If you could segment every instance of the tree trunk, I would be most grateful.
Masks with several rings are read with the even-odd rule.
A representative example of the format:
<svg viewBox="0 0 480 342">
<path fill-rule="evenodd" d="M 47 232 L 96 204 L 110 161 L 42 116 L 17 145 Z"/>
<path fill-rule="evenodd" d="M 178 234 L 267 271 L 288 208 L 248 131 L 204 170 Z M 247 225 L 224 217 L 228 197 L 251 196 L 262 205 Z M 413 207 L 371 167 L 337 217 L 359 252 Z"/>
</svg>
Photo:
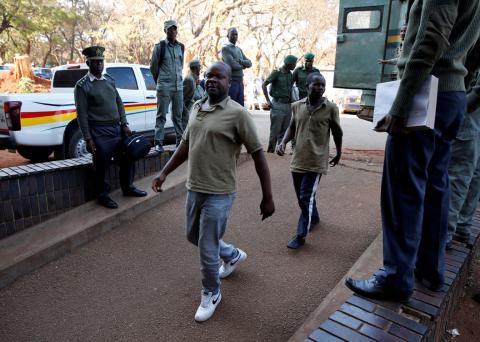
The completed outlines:
<svg viewBox="0 0 480 342">
<path fill-rule="evenodd" d="M 14 57 L 15 70 L 14 71 L 15 78 L 18 82 L 22 77 L 26 77 L 32 79 L 33 79 L 33 73 L 31 65 L 31 60 L 29 56 L 28 55 L 24 55 L 22 56 L 18 56 Z"/>
</svg>

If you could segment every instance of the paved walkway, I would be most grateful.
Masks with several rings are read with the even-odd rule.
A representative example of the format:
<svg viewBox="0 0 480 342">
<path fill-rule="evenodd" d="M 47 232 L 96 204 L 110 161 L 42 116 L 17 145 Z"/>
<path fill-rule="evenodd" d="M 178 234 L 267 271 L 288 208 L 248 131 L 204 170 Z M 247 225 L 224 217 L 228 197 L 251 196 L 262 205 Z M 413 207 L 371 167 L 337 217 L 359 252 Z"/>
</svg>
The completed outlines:
<svg viewBox="0 0 480 342">
<path fill-rule="evenodd" d="M 180 196 L 139 217 L 60 259 L 22 278 L 9 287 L 0 291 L 0 341 L 46 340 L 53 341 L 188 341 L 286 341 L 336 284 L 379 233 L 379 173 L 358 170 L 354 167 L 338 166 L 322 179 L 317 197 L 322 224 L 312 233 L 303 249 L 296 251 L 289 250 L 284 246 L 294 232 L 298 211 L 288 166 L 290 158 L 269 155 L 268 160 L 273 178 L 274 195 L 277 210 L 273 217 L 262 222 L 259 215 L 260 189 L 252 161 L 244 163 L 239 167 L 239 190 L 226 240 L 246 250 L 249 256 L 246 262 L 229 278 L 222 282 L 223 299 L 213 318 L 206 323 L 198 324 L 192 319 L 200 298 L 200 276 L 197 250 L 185 240 L 183 229 L 185 196 Z"/>
</svg>

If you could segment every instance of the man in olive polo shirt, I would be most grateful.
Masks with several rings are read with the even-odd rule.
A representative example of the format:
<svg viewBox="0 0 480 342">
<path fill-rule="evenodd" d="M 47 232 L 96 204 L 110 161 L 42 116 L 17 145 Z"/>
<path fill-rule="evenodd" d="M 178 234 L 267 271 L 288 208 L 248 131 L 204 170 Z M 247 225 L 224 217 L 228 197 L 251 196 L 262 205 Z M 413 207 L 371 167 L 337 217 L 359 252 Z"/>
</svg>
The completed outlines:
<svg viewBox="0 0 480 342">
<path fill-rule="evenodd" d="M 114 79 L 107 74 L 103 74 L 104 64 L 104 48 L 100 46 L 91 46 L 81 52 L 87 59 L 86 63 L 89 68 L 87 74 L 77 82 L 74 91 L 74 96 L 77 115 L 77 122 L 84 139 L 87 144 L 87 149 L 91 152 L 95 171 L 94 181 L 99 203 L 107 208 L 114 209 L 119 206 L 109 195 L 110 187 L 106 180 L 106 171 L 110 166 L 112 158 L 119 147 L 122 136 L 127 136 L 131 134 L 126 117 L 123 103 L 116 88 Z M 119 174 L 122 191 L 124 196 L 144 197 L 147 193 L 136 188 L 132 184 L 135 170 L 133 162 L 126 160 L 119 160 L 120 168 Z"/>
<path fill-rule="evenodd" d="M 325 91 L 325 79 L 321 74 L 313 73 L 308 76 L 306 81 L 308 96 L 292 105 L 292 119 L 290 125 L 277 149 L 277 153 L 283 157 L 285 150 L 285 146 L 293 137 L 297 140 L 291 164 L 292 177 L 299 206 L 301 211 L 295 236 L 288 242 L 287 247 L 293 249 L 301 247 L 305 242 L 305 238 L 312 227 L 319 223 L 320 219 L 316 205 L 315 198 L 321 176 L 327 173 L 328 165 L 334 166 L 338 164 L 341 156 L 342 138 L 343 133 L 340 125 L 338 108 L 335 104 L 327 100 L 323 95 Z M 329 152 L 330 130 L 332 133 L 337 153 L 335 157 L 329 162 Z"/>
<path fill-rule="evenodd" d="M 319 69 L 318 69 L 313 66 L 315 54 L 311 53 L 305 53 L 304 56 L 304 62 L 303 66 L 298 66 L 293 72 L 293 84 L 297 86 L 299 93 L 299 99 L 305 98 L 308 94 L 306 84 L 306 80 L 308 75 L 314 72 L 320 73 Z"/>
<path fill-rule="evenodd" d="M 167 35 L 166 39 L 156 44 L 153 50 L 150 66 L 151 72 L 156 83 L 157 97 L 157 111 L 154 142 L 157 153 L 164 153 L 163 145 L 165 133 L 164 128 L 166 116 L 171 102 L 172 108 L 171 118 L 174 126 L 176 137 L 176 144 L 179 145 L 183 131 L 182 119 L 183 105 L 183 89 L 182 72 L 184 56 L 184 45 L 176 40 L 177 34 L 177 23 L 173 20 L 167 20 L 164 24 L 164 31 Z"/>
<path fill-rule="evenodd" d="M 272 153 L 275 151 L 276 146 L 282 139 L 291 119 L 291 108 L 292 96 L 291 98 L 293 84 L 292 81 L 292 71 L 295 67 L 298 58 L 292 55 L 287 55 L 284 60 L 284 64 L 280 69 L 272 71 L 272 72 L 261 86 L 267 102 L 271 109 L 270 118 L 271 122 L 269 142 L 267 152 Z M 270 83 L 270 95 L 272 98 L 270 99 L 267 88 Z"/>
<path fill-rule="evenodd" d="M 231 207 L 236 195 L 236 168 L 237 160 L 243 144 L 252 156 L 261 185 L 263 197 L 260 206 L 262 220 L 272 215 L 274 210 L 268 166 L 250 114 L 246 109 L 228 96 L 228 92 L 231 82 L 231 68 L 223 62 L 216 62 L 207 69 L 205 85 L 208 97 L 195 103 L 190 114 L 189 122 L 179 146 L 172 157 L 152 183 L 152 189 L 156 192 L 161 191 L 167 175 L 188 159 L 187 177 L 186 234 L 189 241 L 199 247 L 202 277 L 201 303 L 195 315 L 195 320 L 199 322 L 209 320 L 221 299 L 220 278 L 225 278 L 231 274 L 239 264 L 245 260 L 247 255 L 244 251 L 222 241 L 225 232 Z M 224 263 L 220 266 L 220 258 Z"/>
</svg>

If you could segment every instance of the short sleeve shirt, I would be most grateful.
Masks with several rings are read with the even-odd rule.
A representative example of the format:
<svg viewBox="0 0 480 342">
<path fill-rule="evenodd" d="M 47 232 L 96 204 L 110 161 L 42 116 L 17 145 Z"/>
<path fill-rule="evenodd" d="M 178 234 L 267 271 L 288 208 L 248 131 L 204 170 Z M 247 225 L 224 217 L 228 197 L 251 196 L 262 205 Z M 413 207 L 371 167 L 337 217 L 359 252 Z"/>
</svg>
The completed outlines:
<svg viewBox="0 0 480 342">
<path fill-rule="evenodd" d="M 326 174 L 328 169 L 330 132 L 333 126 L 337 131 L 341 132 L 338 108 L 335 104 L 325 99 L 324 103 L 312 112 L 310 112 L 307 106 L 308 97 L 292 104 L 292 115 L 296 125 L 295 138 L 296 144 L 291 164 L 291 171 L 300 173 L 311 172 Z"/>
<path fill-rule="evenodd" d="M 187 179 L 187 188 L 192 191 L 213 194 L 228 194 L 236 191 L 236 165 L 243 144 L 246 148 L 248 153 L 253 153 L 262 149 L 251 114 L 241 105 L 227 97 L 220 103 L 213 105 L 208 105 L 208 98 L 202 99 L 194 104 L 190 116 L 189 122 L 182 138 L 189 148 Z"/>
<path fill-rule="evenodd" d="M 291 98 L 292 89 L 293 85 L 292 80 L 292 72 L 284 67 L 281 67 L 280 69 L 272 71 L 272 73 L 267 77 L 266 81 L 271 84 L 270 92 L 270 96 L 276 99 L 290 100 Z"/>
</svg>

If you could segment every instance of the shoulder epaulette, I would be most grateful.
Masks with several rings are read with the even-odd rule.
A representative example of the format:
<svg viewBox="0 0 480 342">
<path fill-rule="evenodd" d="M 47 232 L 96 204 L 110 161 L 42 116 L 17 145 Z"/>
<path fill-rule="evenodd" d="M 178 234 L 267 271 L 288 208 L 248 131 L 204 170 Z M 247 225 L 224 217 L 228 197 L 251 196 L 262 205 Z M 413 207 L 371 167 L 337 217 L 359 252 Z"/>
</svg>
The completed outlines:
<svg viewBox="0 0 480 342">
<path fill-rule="evenodd" d="M 81 79 L 77 81 L 76 86 L 83 87 L 88 79 L 88 75 L 86 73 L 86 75 L 81 78 Z"/>
</svg>

